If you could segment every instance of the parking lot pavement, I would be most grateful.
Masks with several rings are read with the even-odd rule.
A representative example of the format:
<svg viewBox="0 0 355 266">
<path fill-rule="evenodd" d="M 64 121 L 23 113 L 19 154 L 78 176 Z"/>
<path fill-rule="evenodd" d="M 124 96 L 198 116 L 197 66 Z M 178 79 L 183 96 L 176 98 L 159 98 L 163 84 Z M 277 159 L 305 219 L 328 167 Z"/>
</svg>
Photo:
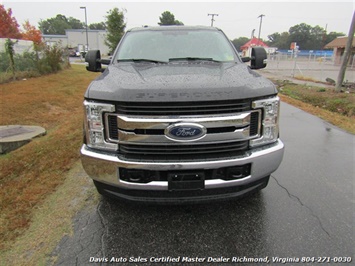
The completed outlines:
<svg viewBox="0 0 355 266">
<path fill-rule="evenodd" d="M 321 61 L 310 60 L 306 58 L 295 58 L 297 59 L 279 60 L 268 60 L 267 68 L 260 70 L 260 73 L 264 73 L 270 77 L 281 79 L 291 79 L 295 77 L 302 77 L 306 79 L 312 79 L 316 81 L 326 82 L 326 78 L 330 78 L 336 81 L 339 73 L 340 67 L 339 65 L 334 65 L 334 63 L 330 61 L 325 62 Z M 344 81 L 355 82 L 355 66 L 348 66 L 345 76 Z"/>
<path fill-rule="evenodd" d="M 218 202 L 210 204 L 178 206 L 155 206 L 131 204 L 118 201 L 103 199 L 96 205 L 82 210 L 74 219 L 74 234 L 63 239 L 52 256 L 57 256 L 57 265 L 86 265 L 90 263 L 101 265 L 113 259 L 117 265 L 205 265 L 200 263 L 181 263 L 181 259 L 211 259 L 210 265 L 220 265 L 224 257 L 223 265 L 235 265 L 231 259 L 255 258 L 268 259 L 271 265 L 279 264 L 272 261 L 282 258 L 287 259 L 325 258 L 329 260 L 335 257 L 350 257 L 354 255 L 353 243 L 354 231 L 353 208 L 354 152 L 355 136 L 328 124 L 322 120 L 282 102 L 281 109 L 281 137 L 286 147 L 284 159 L 280 167 L 271 177 L 268 187 L 258 193 L 236 201 Z M 172 263 L 179 258 L 180 263 Z"/>
</svg>

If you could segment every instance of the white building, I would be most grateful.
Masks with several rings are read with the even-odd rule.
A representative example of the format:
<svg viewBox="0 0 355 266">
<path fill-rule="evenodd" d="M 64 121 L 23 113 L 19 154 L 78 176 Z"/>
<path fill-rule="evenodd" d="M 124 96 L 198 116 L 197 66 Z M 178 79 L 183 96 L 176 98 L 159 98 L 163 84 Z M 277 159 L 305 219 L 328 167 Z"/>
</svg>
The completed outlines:
<svg viewBox="0 0 355 266">
<path fill-rule="evenodd" d="M 17 54 L 21 54 L 25 52 L 32 52 L 33 50 L 33 42 L 28 40 L 24 40 L 10 39 L 15 43 L 14 46 L 14 52 Z M 5 52 L 5 46 L 6 40 L 9 38 L 0 38 L 0 52 Z"/>
<path fill-rule="evenodd" d="M 63 47 L 73 48 L 80 52 L 84 51 L 86 47 L 87 42 L 86 33 L 86 29 L 67 29 L 65 35 L 43 35 L 43 39 L 46 44 L 50 45 L 54 43 L 58 43 L 60 42 Z M 102 54 L 107 55 L 109 52 L 109 47 L 105 44 L 105 40 L 107 32 L 104 30 L 88 30 L 88 44 L 89 50 L 100 50 Z"/>
</svg>

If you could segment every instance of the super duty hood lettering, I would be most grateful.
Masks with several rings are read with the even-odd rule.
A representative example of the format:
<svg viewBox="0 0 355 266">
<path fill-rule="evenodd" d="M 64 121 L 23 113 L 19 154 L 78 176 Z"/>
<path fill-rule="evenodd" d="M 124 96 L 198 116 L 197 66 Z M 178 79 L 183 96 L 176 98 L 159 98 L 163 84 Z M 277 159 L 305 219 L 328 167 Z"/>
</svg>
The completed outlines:
<svg viewBox="0 0 355 266">
<path fill-rule="evenodd" d="M 122 63 L 115 65 L 111 65 L 101 77 L 92 82 L 86 95 L 87 98 L 102 100 L 110 99 L 114 101 L 139 101 L 144 100 L 157 101 L 179 101 L 210 100 L 221 100 L 251 98 L 259 97 L 265 95 L 272 95 L 278 93 L 273 83 L 251 70 L 245 64 L 235 64 L 227 63 L 223 64 L 209 63 L 204 63 L 204 67 L 197 63 L 167 64 L 161 65 L 157 64 L 135 63 Z"/>
<path fill-rule="evenodd" d="M 176 98 L 180 99 L 195 98 L 214 98 L 214 97 L 218 98 L 222 98 L 226 97 L 231 96 L 233 92 L 229 91 L 230 92 L 195 92 L 191 93 L 181 92 L 182 93 L 177 92 L 173 92 L 161 93 L 163 92 L 157 93 L 153 93 L 149 92 L 145 93 L 139 93 L 136 95 L 136 99 L 145 99 L 166 98 Z"/>
</svg>

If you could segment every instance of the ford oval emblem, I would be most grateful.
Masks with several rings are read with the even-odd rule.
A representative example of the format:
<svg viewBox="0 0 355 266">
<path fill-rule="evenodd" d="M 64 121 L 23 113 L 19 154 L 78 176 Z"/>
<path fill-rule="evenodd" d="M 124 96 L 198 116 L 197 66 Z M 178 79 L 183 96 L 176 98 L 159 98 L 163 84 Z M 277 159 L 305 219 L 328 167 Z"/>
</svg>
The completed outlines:
<svg viewBox="0 0 355 266">
<path fill-rule="evenodd" d="M 165 130 L 165 134 L 167 138 L 172 140 L 181 142 L 194 141 L 201 139 L 205 136 L 207 131 L 205 127 L 201 125 L 193 123 L 176 123 L 178 124 L 173 124 L 166 128 Z"/>
</svg>

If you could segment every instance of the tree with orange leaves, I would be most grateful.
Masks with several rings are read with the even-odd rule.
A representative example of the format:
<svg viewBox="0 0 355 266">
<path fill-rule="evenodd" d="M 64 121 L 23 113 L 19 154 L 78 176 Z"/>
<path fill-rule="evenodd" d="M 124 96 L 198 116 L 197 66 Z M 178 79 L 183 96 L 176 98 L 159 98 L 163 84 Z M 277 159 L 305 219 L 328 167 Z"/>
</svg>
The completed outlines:
<svg viewBox="0 0 355 266">
<path fill-rule="evenodd" d="M 40 30 L 36 29 L 36 27 L 31 25 L 28 20 L 22 25 L 24 29 L 24 30 L 22 33 L 22 38 L 23 40 L 27 40 L 34 41 L 32 42 L 36 45 L 38 45 L 42 44 L 42 35 Z"/>
<path fill-rule="evenodd" d="M 20 39 L 22 35 L 20 32 L 19 28 L 19 24 L 17 22 L 16 18 L 12 17 L 12 10 L 9 8 L 7 11 L 4 6 L 0 4 L 0 38 L 7 38 Z"/>
</svg>

